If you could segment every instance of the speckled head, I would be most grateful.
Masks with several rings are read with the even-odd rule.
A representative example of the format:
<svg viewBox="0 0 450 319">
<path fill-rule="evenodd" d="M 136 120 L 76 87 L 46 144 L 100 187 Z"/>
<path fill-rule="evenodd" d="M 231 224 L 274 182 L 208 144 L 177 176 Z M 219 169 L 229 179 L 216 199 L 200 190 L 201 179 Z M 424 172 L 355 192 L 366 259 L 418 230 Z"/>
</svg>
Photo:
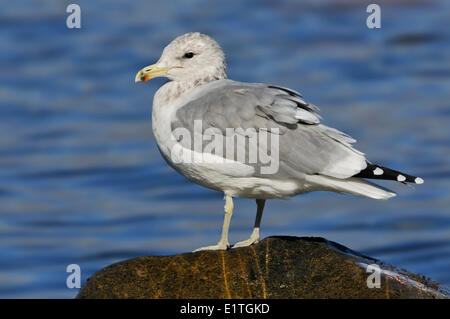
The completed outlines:
<svg viewBox="0 0 450 319">
<path fill-rule="evenodd" d="M 209 36 L 196 32 L 182 35 L 174 39 L 170 44 L 165 47 L 161 56 L 157 63 L 146 67 L 139 71 L 135 78 L 135 82 L 146 81 L 152 78 L 161 76 L 166 77 L 170 80 L 181 82 L 188 82 L 196 84 L 201 84 L 221 79 L 226 78 L 226 66 L 224 53 L 216 41 Z"/>
</svg>

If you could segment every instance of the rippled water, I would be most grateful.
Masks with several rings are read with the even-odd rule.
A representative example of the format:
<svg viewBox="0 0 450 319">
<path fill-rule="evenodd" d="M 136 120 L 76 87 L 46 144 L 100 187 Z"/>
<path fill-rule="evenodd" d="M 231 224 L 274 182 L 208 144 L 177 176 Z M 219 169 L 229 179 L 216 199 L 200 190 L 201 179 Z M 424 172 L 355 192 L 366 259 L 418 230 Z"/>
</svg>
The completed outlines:
<svg viewBox="0 0 450 319">
<path fill-rule="evenodd" d="M 322 236 L 379 259 L 450 284 L 450 162 L 449 158 L 450 80 L 449 1 L 378 1 L 382 8 L 382 29 L 370 31 L 365 25 L 367 4 L 360 1 L 237 1 L 233 2 L 187 1 L 78 1 L 82 9 L 82 30 L 68 30 L 65 25 L 67 1 L 6 1 L 0 10 L 0 186 L 0 297 L 74 297 L 78 290 L 66 288 L 66 265 L 74 263 L 81 265 L 83 282 L 96 271 L 113 262 L 142 255 L 186 252 L 217 241 L 222 221 L 222 195 L 191 183 L 168 167 L 158 153 L 151 129 L 151 103 L 154 93 L 164 81 L 156 79 L 143 85 L 134 85 L 134 74 L 142 67 L 156 61 L 165 45 L 175 36 L 191 31 L 201 31 L 215 37 L 227 53 L 230 78 L 243 81 L 275 83 L 301 91 L 306 99 L 320 106 L 326 124 L 339 128 L 358 139 L 357 147 L 368 155 L 371 161 L 423 177 L 426 183 L 412 188 L 387 182 L 382 184 L 398 192 L 399 196 L 386 202 L 322 192 L 299 196 L 289 201 L 273 200 L 267 204 L 262 226 L 262 236 L 277 235 Z M 237 200 L 230 233 L 232 243 L 250 235 L 256 206 L 252 200 Z"/>
</svg>

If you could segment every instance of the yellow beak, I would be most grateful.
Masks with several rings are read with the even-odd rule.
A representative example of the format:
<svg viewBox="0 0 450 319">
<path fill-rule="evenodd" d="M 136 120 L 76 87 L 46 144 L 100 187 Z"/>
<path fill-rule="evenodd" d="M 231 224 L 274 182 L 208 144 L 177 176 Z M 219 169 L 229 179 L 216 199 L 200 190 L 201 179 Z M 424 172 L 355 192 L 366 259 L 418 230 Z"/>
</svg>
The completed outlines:
<svg viewBox="0 0 450 319">
<path fill-rule="evenodd" d="M 153 78 L 167 76 L 167 71 L 175 67 L 159 67 L 157 63 L 156 64 L 150 65 L 145 67 L 138 72 L 135 77 L 135 82 L 145 82 Z"/>
</svg>

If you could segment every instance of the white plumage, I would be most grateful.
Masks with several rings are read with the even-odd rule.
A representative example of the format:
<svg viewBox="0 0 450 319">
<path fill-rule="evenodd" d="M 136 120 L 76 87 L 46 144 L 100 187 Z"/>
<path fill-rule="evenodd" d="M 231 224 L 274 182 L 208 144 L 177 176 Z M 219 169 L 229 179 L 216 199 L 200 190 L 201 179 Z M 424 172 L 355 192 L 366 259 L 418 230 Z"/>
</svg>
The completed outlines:
<svg viewBox="0 0 450 319">
<path fill-rule="evenodd" d="M 355 140 L 342 132 L 321 124 L 317 107 L 304 101 L 301 95 L 293 90 L 273 85 L 244 83 L 226 79 L 225 60 L 222 50 L 212 38 L 199 33 L 189 33 L 174 39 L 164 50 L 160 59 L 156 64 L 143 68 L 136 76 L 136 82 L 143 81 L 159 76 L 165 76 L 170 80 L 159 89 L 154 97 L 152 116 L 154 134 L 163 158 L 181 174 L 200 185 L 223 192 L 226 200 L 224 226 L 219 244 L 199 249 L 228 249 L 228 229 L 233 209 L 232 197 L 256 198 L 258 207 L 254 230 L 249 239 L 233 246 L 238 247 L 249 245 L 259 240 L 259 227 L 265 200 L 273 198 L 284 198 L 307 192 L 321 190 L 349 193 L 376 199 L 386 199 L 396 195 L 361 178 L 379 178 L 421 183 L 422 179 L 368 163 L 364 154 L 351 147 Z"/>
</svg>

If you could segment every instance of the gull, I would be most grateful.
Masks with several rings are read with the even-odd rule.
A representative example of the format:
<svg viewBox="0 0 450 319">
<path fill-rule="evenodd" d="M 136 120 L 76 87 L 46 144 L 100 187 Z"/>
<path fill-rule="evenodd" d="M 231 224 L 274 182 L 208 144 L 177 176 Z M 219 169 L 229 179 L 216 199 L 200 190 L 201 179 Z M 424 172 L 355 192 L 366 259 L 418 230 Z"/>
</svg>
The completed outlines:
<svg viewBox="0 0 450 319">
<path fill-rule="evenodd" d="M 178 172 L 190 180 L 205 187 L 225 193 L 224 219 L 220 241 L 215 245 L 203 247 L 196 250 L 225 250 L 231 247 L 228 240 L 228 231 L 234 207 L 233 197 L 239 197 L 256 199 L 257 209 L 253 231 L 249 239 L 236 243 L 233 248 L 248 246 L 259 241 L 259 232 L 264 206 L 267 199 L 286 198 L 313 191 L 327 191 L 352 194 L 380 200 L 388 199 L 396 194 L 365 179 L 393 180 L 397 182 L 423 184 L 423 179 L 371 163 L 366 159 L 364 154 L 353 147 L 354 139 L 344 133 L 321 123 L 318 107 L 305 101 L 300 93 L 288 88 L 269 84 L 240 82 L 227 79 L 225 56 L 219 44 L 209 36 L 196 32 L 180 35 L 165 47 L 158 62 L 143 68 L 136 75 L 135 82 L 145 82 L 156 77 L 165 77 L 169 80 L 157 90 L 153 98 L 152 119 L 153 132 L 160 152 L 167 163 Z"/>
</svg>

